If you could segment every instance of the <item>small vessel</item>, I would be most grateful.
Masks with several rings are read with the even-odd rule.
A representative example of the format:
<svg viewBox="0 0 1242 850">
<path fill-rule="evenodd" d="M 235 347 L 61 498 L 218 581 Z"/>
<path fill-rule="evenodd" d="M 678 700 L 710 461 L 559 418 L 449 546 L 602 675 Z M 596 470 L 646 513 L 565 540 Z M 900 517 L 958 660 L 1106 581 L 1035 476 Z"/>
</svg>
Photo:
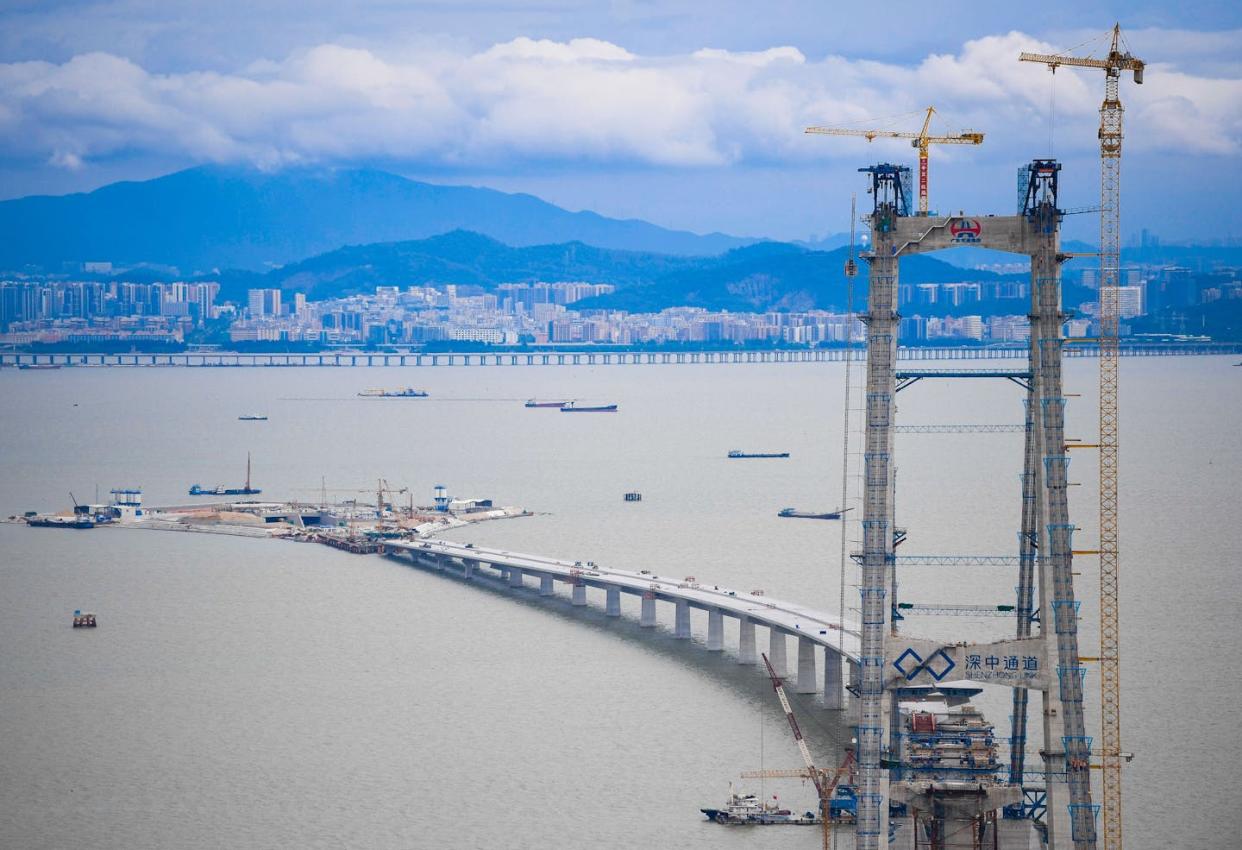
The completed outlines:
<svg viewBox="0 0 1242 850">
<path fill-rule="evenodd" d="M 428 392 L 409 387 L 391 390 L 376 388 L 365 390 L 356 394 L 360 397 L 381 398 L 421 398 L 428 397 Z"/>
<path fill-rule="evenodd" d="M 845 512 L 851 510 L 851 508 L 840 509 L 830 512 L 821 512 L 803 511 L 792 508 L 784 508 L 778 512 L 778 517 L 832 520 L 840 519 Z"/>
<path fill-rule="evenodd" d="M 790 457 L 790 452 L 748 452 L 740 450 L 732 450 L 728 452 L 728 458 L 734 459 L 745 458 L 786 458 Z"/>
<path fill-rule="evenodd" d="M 79 610 L 75 610 L 73 618 L 73 628 L 93 628 L 97 627 L 96 616 L 94 613 L 86 612 Z"/>
<path fill-rule="evenodd" d="M 247 415 L 242 415 L 238 417 L 238 421 L 267 421 L 269 416 L 256 414 L 249 414 Z"/>
<path fill-rule="evenodd" d="M 46 364 L 19 364 L 19 370 L 57 370 L 62 368 L 62 365 L 58 364 L 44 363 Z"/>
<path fill-rule="evenodd" d="M 261 489 L 251 487 L 251 457 L 248 451 L 247 460 L 247 471 L 245 485 L 241 488 L 227 488 L 222 485 L 217 485 L 212 488 L 205 488 L 198 484 L 192 484 L 187 493 L 192 496 L 221 496 L 244 495 L 253 495 L 261 493 Z"/>
<path fill-rule="evenodd" d="M 571 401 L 562 400 L 550 401 L 540 401 L 536 399 L 529 399 L 525 402 L 524 407 L 529 408 L 562 408 Z"/>
<path fill-rule="evenodd" d="M 812 825 L 820 823 L 819 817 L 813 811 L 808 811 L 801 815 L 796 815 L 790 810 L 781 808 L 777 802 L 760 801 L 756 795 L 734 792 L 730 783 L 730 796 L 723 808 L 701 808 L 700 811 L 710 820 L 720 824 L 737 825 Z"/>
<path fill-rule="evenodd" d="M 624 494 L 624 501 L 629 502 L 637 502 L 642 500 L 642 493 L 634 491 L 636 492 L 628 492 Z"/>
<path fill-rule="evenodd" d="M 570 412 L 614 413 L 618 411 L 618 404 L 604 405 L 579 405 L 575 402 L 567 402 L 560 407 L 561 412 Z"/>
</svg>

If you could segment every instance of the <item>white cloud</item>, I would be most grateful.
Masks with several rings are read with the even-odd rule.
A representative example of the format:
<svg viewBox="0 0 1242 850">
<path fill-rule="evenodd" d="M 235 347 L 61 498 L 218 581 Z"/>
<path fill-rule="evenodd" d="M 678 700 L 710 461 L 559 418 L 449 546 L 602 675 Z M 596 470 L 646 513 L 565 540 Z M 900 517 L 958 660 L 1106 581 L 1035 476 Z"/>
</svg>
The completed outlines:
<svg viewBox="0 0 1242 850">
<path fill-rule="evenodd" d="M 689 55 L 641 56 L 605 41 L 583 38 L 563 42 L 518 38 L 476 53 L 429 52 L 395 58 L 356 46 L 321 44 L 278 60 L 255 62 L 236 72 L 156 73 L 109 53 L 85 53 L 60 64 L 37 62 L 0 64 L 0 158 L 46 162 L 72 170 L 95 158 L 134 153 L 275 166 L 283 163 L 385 159 L 432 167 L 481 169 L 511 167 L 534 161 L 690 167 L 858 158 L 866 143 L 802 135 L 808 124 L 862 124 L 901 112 L 900 127 L 918 128 L 919 110 L 933 103 L 944 117 L 941 129 L 980 129 L 988 134 L 984 148 L 968 155 L 1013 162 L 1044 153 L 1050 97 L 1055 94 L 1057 150 L 1084 152 L 1093 148 L 1102 81 L 1100 73 L 1062 68 L 1053 79 L 1043 67 L 1016 62 L 1019 51 L 1056 49 L 1017 32 L 967 41 L 956 53 L 930 55 L 909 66 L 833 56 L 809 59 L 792 46 L 745 53 L 705 48 Z M 1151 67 L 1143 88 L 1126 82 L 1127 144 L 1133 148 L 1235 156 L 1242 147 L 1242 79 L 1194 74 L 1165 61 Z M 908 144 L 875 142 L 875 153 L 908 155 Z M 966 150 L 940 149 L 936 157 L 966 157 Z M 1180 32 L 1173 42 L 1194 44 L 1196 40 Z"/>
</svg>

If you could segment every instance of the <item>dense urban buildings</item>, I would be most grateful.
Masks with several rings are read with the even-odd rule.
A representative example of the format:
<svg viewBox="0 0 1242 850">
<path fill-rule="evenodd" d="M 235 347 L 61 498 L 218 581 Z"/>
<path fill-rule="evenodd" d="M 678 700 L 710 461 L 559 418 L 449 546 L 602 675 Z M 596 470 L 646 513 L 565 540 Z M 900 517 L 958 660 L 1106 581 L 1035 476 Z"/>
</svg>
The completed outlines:
<svg viewBox="0 0 1242 850">
<path fill-rule="evenodd" d="M 0 281 L 0 344 L 181 344 L 191 341 L 216 344 L 409 345 L 655 345 L 664 344 L 829 346 L 864 337 L 864 324 L 836 310 L 740 312 L 678 305 L 654 312 L 630 312 L 601 306 L 594 300 L 615 293 L 615 286 L 588 282 L 514 282 L 486 291 L 476 286 L 378 286 L 373 293 L 310 301 L 304 293 L 271 288 L 250 289 L 242 303 L 219 302 L 220 285 L 215 282 L 130 282 L 112 281 Z M 898 288 L 902 338 L 904 342 L 1021 343 L 1028 339 L 1029 282 L 1013 278 L 976 282 L 904 283 Z M 1159 314 L 1165 324 L 1177 325 L 1178 310 L 1242 297 L 1242 276 L 1232 267 L 1203 272 L 1177 266 L 1126 268 L 1119 288 L 1123 335 L 1131 329 L 1127 322 Z M 1085 300 L 1072 311 L 1065 330 L 1073 337 L 1093 334 L 1097 303 Z M 1075 276 L 1088 291 L 1095 286 L 1095 271 L 1088 269 Z M 1164 332 L 1193 332 L 1193 328 L 1170 326 Z"/>
</svg>

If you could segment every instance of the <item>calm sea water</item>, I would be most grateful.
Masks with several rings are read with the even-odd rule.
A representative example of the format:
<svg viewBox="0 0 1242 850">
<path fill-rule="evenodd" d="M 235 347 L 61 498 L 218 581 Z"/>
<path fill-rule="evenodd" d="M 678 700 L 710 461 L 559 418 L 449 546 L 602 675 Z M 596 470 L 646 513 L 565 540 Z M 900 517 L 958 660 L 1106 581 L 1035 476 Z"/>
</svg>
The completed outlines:
<svg viewBox="0 0 1242 850">
<path fill-rule="evenodd" d="M 730 830 L 704 822 L 697 808 L 720 803 L 740 769 L 799 766 L 778 705 L 758 669 L 637 627 L 634 600 L 620 622 L 555 601 L 470 586 L 393 561 L 274 541 L 116 529 L 74 533 L 0 525 L 0 848 L 64 848 L 87 840 L 92 847 L 816 848 L 813 829 Z M 275 498 L 317 499 L 322 477 L 344 499 L 383 476 L 428 502 L 433 485 L 541 512 L 537 517 L 485 524 L 453 536 L 488 545 L 709 580 L 836 610 L 840 523 L 777 519 L 780 507 L 835 508 L 840 492 L 842 364 L 410 369 L 103 369 L 0 373 L 0 514 L 65 506 L 117 486 L 142 486 L 150 504 L 183 503 L 188 484 L 240 483 L 252 451 L 255 483 Z M 1137 753 L 1125 776 L 1128 847 L 1235 848 L 1242 823 L 1231 786 L 1242 752 L 1236 721 L 1240 542 L 1241 372 L 1227 358 L 1166 358 L 1123 362 L 1123 654 L 1125 747 Z M 1021 435 L 899 435 L 899 516 L 913 552 L 1003 552 L 1015 548 Z M 902 423 L 1020 422 L 1022 392 L 1007 382 L 922 382 L 900 395 Z M 901 579 L 905 601 L 1011 602 L 1013 569 L 911 568 Z M 1095 362 L 1068 362 L 1070 436 L 1094 437 Z M 832 764 L 846 735 L 837 715 L 800 696 L 797 707 L 817 758 Z M 1077 542 L 1089 548 L 1095 535 L 1095 458 L 1083 451 L 1072 464 Z M 926 617 L 905 622 L 910 633 L 982 639 L 1010 632 L 1009 621 Z M 569 416 L 521 407 L 528 396 L 620 403 L 618 416 Z M 1085 655 L 1095 642 L 1095 563 L 1081 558 Z M 427 400 L 357 399 L 359 389 L 410 384 L 432 392 Z M 813 793 L 794 781 L 764 787 L 798 810 L 813 806 Z M 1008 724 L 1008 692 L 988 692 L 980 702 L 1003 736 Z M 730 448 L 791 451 L 788 461 L 726 461 Z M 86 633 L 68 628 L 73 608 L 97 610 L 101 627 Z M 250 412 L 269 414 L 269 422 L 237 422 Z M 627 490 L 642 491 L 642 503 L 622 503 Z M 696 613 L 696 644 L 707 627 Z"/>
</svg>

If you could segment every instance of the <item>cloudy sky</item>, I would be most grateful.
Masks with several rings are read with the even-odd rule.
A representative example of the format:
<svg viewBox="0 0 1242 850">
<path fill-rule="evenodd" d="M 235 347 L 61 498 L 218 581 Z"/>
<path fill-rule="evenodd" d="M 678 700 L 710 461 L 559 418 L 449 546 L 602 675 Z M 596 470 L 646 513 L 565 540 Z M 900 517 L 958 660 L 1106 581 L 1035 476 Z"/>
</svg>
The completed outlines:
<svg viewBox="0 0 1242 850">
<path fill-rule="evenodd" d="M 1063 198 L 1068 206 L 1097 204 L 1096 125 L 1104 75 L 1018 63 L 1020 50 L 1101 52 L 1100 35 L 1119 17 L 1132 52 L 1149 62 L 1144 86 L 1122 83 L 1126 113 L 1123 230 L 1127 237 L 1143 226 L 1172 241 L 1242 238 L 1242 3 L 1073 2 L 1013 3 L 892 3 L 586 0 L 439 0 L 435 2 L 294 0 L 253 3 L 158 0 L 0 0 L 0 197 L 88 190 L 118 179 L 143 179 L 197 164 L 376 166 L 421 179 L 532 192 L 564 206 L 696 230 L 803 239 L 846 227 L 850 192 L 862 187 L 855 168 L 883 158 L 915 163 L 909 144 L 806 136 L 810 124 L 917 129 L 920 109 L 936 105 L 941 131 L 985 131 L 984 146 L 932 148 L 932 208 L 1009 213 L 1015 204 L 1014 169 L 1033 156 L 1055 155 L 1065 162 Z M 1075 217 L 1070 233 L 1091 238 L 1094 216 Z"/>
</svg>

